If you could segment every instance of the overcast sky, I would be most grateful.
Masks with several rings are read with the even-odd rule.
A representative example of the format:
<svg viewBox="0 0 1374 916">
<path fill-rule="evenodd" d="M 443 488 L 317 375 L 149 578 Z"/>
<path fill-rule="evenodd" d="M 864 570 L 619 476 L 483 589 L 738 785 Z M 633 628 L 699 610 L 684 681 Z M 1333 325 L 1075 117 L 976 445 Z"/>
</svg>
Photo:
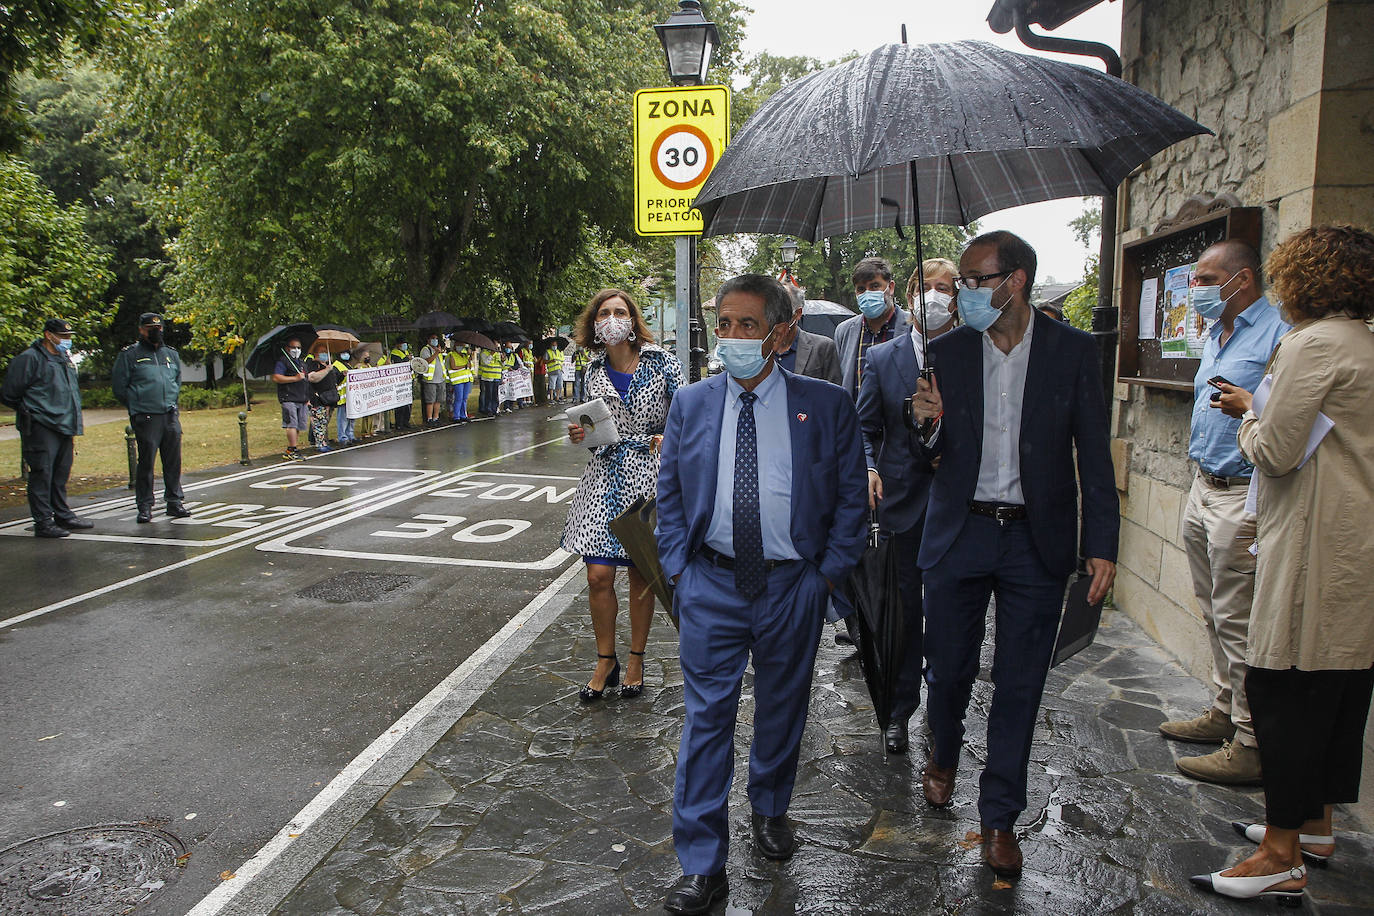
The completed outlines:
<svg viewBox="0 0 1374 916">
<path fill-rule="evenodd" d="M 763 51 L 784 56 L 803 55 L 830 62 L 852 51 L 865 52 L 880 45 L 900 41 L 900 27 L 905 22 L 911 44 L 974 38 L 1020 52 L 1061 59 L 1102 69 L 1100 60 L 1051 54 L 1026 49 L 1012 33 L 997 36 L 985 22 L 993 0 L 753 0 L 745 0 L 755 10 L 748 18 L 748 33 L 742 43 L 746 58 Z M 990 214 L 979 220 L 980 229 L 1007 229 L 1024 237 L 1038 250 L 1040 282 L 1052 277 L 1064 283 L 1080 278 L 1087 250 L 1076 242 L 1068 228 L 1068 222 L 1083 211 L 1084 200 L 1076 198 L 1036 204 Z M 1061 37 L 1099 41 L 1119 49 L 1121 3 L 1114 0 L 1096 6 L 1052 34 Z M 711 0 L 705 0 L 703 7 L 710 17 Z"/>
</svg>

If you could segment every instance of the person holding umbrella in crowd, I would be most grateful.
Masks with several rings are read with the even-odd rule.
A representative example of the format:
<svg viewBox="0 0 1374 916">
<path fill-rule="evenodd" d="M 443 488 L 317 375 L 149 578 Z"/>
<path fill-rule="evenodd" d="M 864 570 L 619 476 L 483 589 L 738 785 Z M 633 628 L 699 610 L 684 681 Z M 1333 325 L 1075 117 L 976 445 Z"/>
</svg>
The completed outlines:
<svg viewBox="0 0 1374 916">
<path fill-rule="evenodd" d="M 929 259 L 907 285 L 910 326 L 894 339 L 874 345 L 868 352 L 857 404 L 868 467 L 868 501 L 885 536 L 892 539 L 900 561 L 897 566 L 902 604 L 906 650 L 892 705 L 891 723 L 883 736 L 887 752 L 904 754 L 909 746 L 908 721 L 919 705 L 923 670 L 922 576 L 916 558 L 919 551 L 933 469 L 927 457 L 913 443 L 905 419 L 905 406 L 927 361 L 920 331 L 923 310 L 931 341 L 952 328 L 955 265 L 946 259 Z"/>
<path fill-rule="evenodd" d="M 1099 362 L 1092 336 L 1035 312 L 1028 302 L 1036 271 L 1035 250 L 1016 235 L 999 231 L 978 236 L 967 245 L 960 260 L 958 311 L 965 325 L 931 342 L 929 360 L 937 372 L 933 381 L 922 377 L 911 400 L 914 419 L 932 424 L 914 439 L 928 460 L 940 459 L 933 475 L 917 561 L 924 575 L 930 757 L 923 774 L 923 792 L 929 805 L 943 808 L 951 803 L 964 734 L 964 720 L 978 668 L 989 598 L 997 598 L 992 704 L 987 719 L 988 748 L 979 794 L 984 859 L 999 877 L 1018 878 L 1023 858 L 1013 826 L 1026 805 L 1027 770 L 1035 724 L 1055 642 L 1067 580 L 1075 568 L 1079 534 L 1076 491 L 1083 493 L 1082 539 L 1092 580 L 1087 602 L 1100 603 L 1113 582 L 1120 522 Z"/>
<path fill-rule="evenodd" d="M 135 495 L 138 523 L 151 523 L 154 498 L 153 466 L 156 456 L 161 455 L 166 515 L 183 519 L 191 514 L 183 506 L 184 496 L 181 484 L 181 444 L 182 432 L 178 411 L 178 401 L 181 384 L 181 366 L 177 351 L 164 343 L 164 326 L 162 316 L 148 311 L 140 316 L 139 341 L 123 349 L 117 357 L 112 370 L 112 390 L 116 399 L 128 409 L 137 444 Z"/>
<path fill-rule="evenodd" d="M 432 331 L 427 343 L 419 352 L 419 357 L 427 362 L 427 368 L 421 375 L 420 385 L 422 406 L 424 414 L 423 425 L 430 428 L 439 424 L 441 406 L 446 402 L 446 384 L 445 347 L 438 331 Z"/>
<path fill-rule="evenodd" d="M 310 428 L 316 449 L 320 454 L 331 451 L 328 436 L 329 415 L 330 409 L 339 403 L 339 380 L 326 341 L 320 340 L 315 343 L 314 360 L 307 360 L 304 370 L 310 386 L 309 407 Z"/>
<path fill-rule="evenodd" d="M 450 386 L 449 404 L 451 420 L 460 425 L 470 422 L 467 409 L 473 374 L 473 360 L 470 346 L 463 342 L 456 342 L 447 355 L 447 379 Z"/>
<path fill-rule="evenodd" d="M 277 385 L 277 392 L 282 414 L 282 427 L 285 432 L 288 447 L 283 457 L 289 460 L 300 460 L 299 434 L 309 428 L 311 387 L 302 357 L 301 341 L 296 338 L 290 338 L 282 350 L 282 358 L 277 361 L 271 377 Z"/>
<path fill-rule="evenodd" d="M 69 531 L 93 528 L 95 523 L 77 517 L 68 504 L 66 490 L 74 454 L 74 437 L 83 433 L 82 407 L 76 369 L 70 358 L 74 329 L 65 319 L 51 318 L 45 322 L 42 335 L 10 362 L 0 393 L 0 401 L 15 410 L 23 460 L 28 464 L 27 495 L 36 538 L 67 538 Z"/>
</svg>

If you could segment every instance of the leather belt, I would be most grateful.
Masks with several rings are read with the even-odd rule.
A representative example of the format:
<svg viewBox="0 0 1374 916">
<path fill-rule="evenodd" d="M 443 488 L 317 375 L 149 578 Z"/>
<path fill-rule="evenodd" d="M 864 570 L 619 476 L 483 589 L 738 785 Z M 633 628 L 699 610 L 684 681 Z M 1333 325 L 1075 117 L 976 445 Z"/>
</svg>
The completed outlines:
<svg viewBox="0 0 1374 916">
<path fill-rule="evenodd" d="M 1214 489 L 1224 490 L 1233 487 L 1248 487 L 1251 481 L 1251 477 L 1223 477 L 1211 474 L 1199 468 L 1199 475 L 1205 484 Z"/>
<path fill-rule="evenodd" d="M 970 500 L 968 504 L 971 513 L 994 519 L 1001 524 L 1016 520 L 1023 520 L 1027 518 L 1027 511 L 1025 505 L 1018 505 Z"/>
<path fill-rule="evenodd" d="M 703 545 L 699 554 L 714 565 L 723 569 L 734 570 L 736 565 L 735 558 L 724 554 L 707 545 Z M 795 559 L 774 560 L 764 559 L 765 567 L 769 570 L 796 562 Z"/>
</svg>

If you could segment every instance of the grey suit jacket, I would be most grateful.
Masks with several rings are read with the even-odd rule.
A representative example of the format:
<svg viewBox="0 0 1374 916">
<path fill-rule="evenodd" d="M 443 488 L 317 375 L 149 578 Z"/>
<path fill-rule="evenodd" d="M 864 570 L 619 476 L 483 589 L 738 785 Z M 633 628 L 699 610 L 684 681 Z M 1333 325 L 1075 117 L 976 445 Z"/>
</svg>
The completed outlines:
<svg viewBox="0 0 1374 916">
<path fill-rule="evenodd" d="M 842 382 L 838 355 L 834 342 L 827 337 L 797 328 L 795 373 L 823 380 L 838 385 Z"/>
<path fill-rule="evenodd" d="M 860 331 L 864 320 L 862 315 L 856 315 L 838 324 L 834 339 L 840 361 L 841 385 L 851 396 L 857 399 L 860 377 L 858 365 L 859 359 L 859 344 L 861 337 Z M 898 306 L 896 310 L 896 321 L 893 333 L 894 338 L 901 335 L 910 324 L 906 310 Z"/>
</svg>

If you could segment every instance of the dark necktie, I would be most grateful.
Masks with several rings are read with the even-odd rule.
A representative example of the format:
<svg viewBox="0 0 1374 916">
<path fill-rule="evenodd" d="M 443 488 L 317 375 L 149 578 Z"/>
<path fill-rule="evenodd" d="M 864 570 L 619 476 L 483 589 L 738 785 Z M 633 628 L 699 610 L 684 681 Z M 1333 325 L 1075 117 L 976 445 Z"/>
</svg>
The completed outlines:
<svg viewBox="0 0 1374 916">
<path fill-rule="evenodd" d="M 735 584 L 738 591 L 747 598 L 754 598 L 763 593 L 766 583 L 766 569 L 763 551 L 760 510 L 757 441 L 753 403 L 757 400 L 757 394 L 745 391 L 741 396 L 741 406 L 736 431 L 732 513 L 733 545 L 735 560 Z"/>
</svg>

